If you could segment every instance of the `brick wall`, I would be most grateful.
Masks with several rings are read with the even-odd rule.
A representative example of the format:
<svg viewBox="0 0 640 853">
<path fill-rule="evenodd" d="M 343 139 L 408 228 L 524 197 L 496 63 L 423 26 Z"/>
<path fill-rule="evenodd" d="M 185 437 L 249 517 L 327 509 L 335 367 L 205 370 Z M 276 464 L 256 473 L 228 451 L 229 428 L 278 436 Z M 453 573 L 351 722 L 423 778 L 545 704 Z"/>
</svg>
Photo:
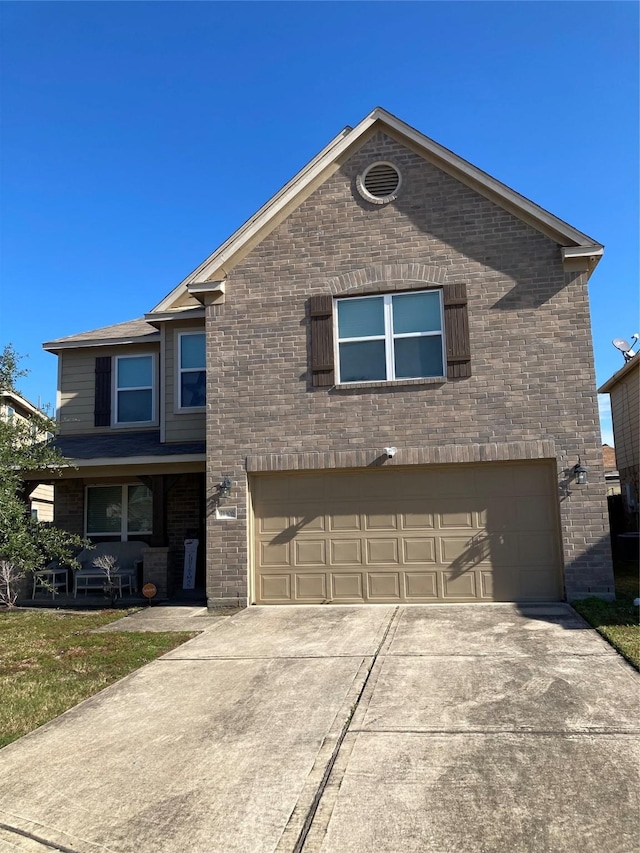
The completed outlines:
<svg viewBox="0 0 640 853">
<path fill-rule="evenodd" d="M 558 487 L 568 597 L 612 591 L 606 503 L 585 272 L 565 273 L 557 244 L 385 135 L 378 132 L 229 273 L 225 303 L 207 308 L 208 399 L 216 404 L 207 417 L 207 495 L 210 502 L 221 476 L 228 474 L 235 482 L 228 504 L 237 506 L 238 521 L 216 521 L 212 512 L 208 516 L 207 584 L 210 601 L 247 596 L 247 497 L 246 456 L 363 451 L 364 457 L 392 444 L 402 449 L 553 441 L 558 467 Z M 363 389 L 309 388 L 306 302 L 312 294 L 374 292 L 445 282 L 467 283 L 473 377 L 447 382 Z M 403 181 L 397 202 L 386 205 L 368 204 L 355 191 L 355 176 L 373 160 L 390 160 L 401 169 Z M 569 473 L 579 455 L 589 471 L 589 486 L 574 488 Z"/>
<path fill-rule="evenodd" d="M 200 538 L 198 561 L 201 568 L 196 577 L 196 581 L 200 580 L 204 587 L 204 512 L 202 504 L 204 474 L 191 473 L 180 476 L 170 488 L 167 497 L 167 542 L 169 547 L 168 564 L 168 590 L 170 595 L 182 589 L 184 560 L 184 540 L 189 532 L 194 531 Z"/>
</svg>

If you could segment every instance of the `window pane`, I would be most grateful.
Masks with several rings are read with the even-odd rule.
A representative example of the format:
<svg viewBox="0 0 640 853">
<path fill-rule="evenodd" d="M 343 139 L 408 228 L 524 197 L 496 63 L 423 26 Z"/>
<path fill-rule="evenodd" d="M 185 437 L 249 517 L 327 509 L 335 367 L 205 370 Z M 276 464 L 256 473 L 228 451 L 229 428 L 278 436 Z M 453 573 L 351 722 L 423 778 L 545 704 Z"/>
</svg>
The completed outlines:
<svg viewBox="0 0 640 853">
<path fill-rule="evenodd" d="M 135 357 L 119 358 L 117 362 L 117 388 L 145 387 L 151 387 L 152 383 L 152 356 L 144 356 L 142 357 Z"/>
<path fill-rule="evenodd" d="M 442 337 L 438 335 L 432 336 L 395 339 L 394 345 L 395 349 L 395 368 L 396 378 L 438 377 L 443 375 Z"/>
<path fill-rule="evenodd" d="M 395 334 L 431 331 L 441 331 L 440 300 L 439 290 L 425 293 L 397 295 L 392 297 L 393 315 L 393 328 Z"/>
<path fill-rule="evenodd" d="M 382 380 L 386 380 L 385 346 L 383 341 L 372 341 L 368 342 L 348 343 L 340 344 L 340 382 L 352 382 Z"/>
<path fill-rule="evenodd" d="M 193 407 L 204 406 L 206 403 L 206 375 L 205 371 L 192 371 L 181 374 L 181 407 Z"/>
<path fill-rule="evenodd" d="M 180 339 L 180 365 L 182 369 L 191 368 L 205 368 L 205 336 L 203 332 L 202 334 L 196 334 L 182 335 Z"/>
<path fill-rule="evenodd" d="M 361 337 L 380 335 L 384 335 L 384 305 L 383 298 L 368 298 L 364 299 L 354 299 L 342 300 L 337 303 L 338 317 L 338 329 L 340 338 Z"/>
<path fill-rule="evenodd" d="M 87 533 L 120 533 L 121 529 L 122 503 L 122 490 L 121 486 L 87 488 Z"/>
<path fill-rule="evenodd" d="M 152 531 L 152 493 L 146 486 L 140 485 L 128 486 L 128 519 L 127 526 L 128 532 L 146 532 L 148 533 Z"/>
<path fill-rule="evenodd" d="M 118 423 L 143 422 L 151 421 L 153 419 L 152 410 L 152 390 L 144 391 L 122 391 L 118 392 L 118 415 L 117 419 Z"/>
</svg>

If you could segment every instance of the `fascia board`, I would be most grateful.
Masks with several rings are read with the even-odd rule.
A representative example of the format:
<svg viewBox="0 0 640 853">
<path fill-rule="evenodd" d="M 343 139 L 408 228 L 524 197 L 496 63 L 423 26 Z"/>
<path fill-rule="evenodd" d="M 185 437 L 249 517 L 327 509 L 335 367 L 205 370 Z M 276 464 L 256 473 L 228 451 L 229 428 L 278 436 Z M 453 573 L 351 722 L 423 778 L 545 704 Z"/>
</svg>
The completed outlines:
<svg viewBox="0 0 640 853">
<path fill-rule="evenodd" d="M 224 252 L 234 245 L 240 238 L 247 236 L 246 233 L 258 219 L 261 219 L 278 204 L 284 194 L 297 187 L 310 170 L 314 169 L 320 161 L 325 162 L 334 151 L 337 145 L 346 137 L 350 138 L 354 131 L 351 127 L 347 126 L 320 152 L 281 189 L 273 196 L 237 230 L 209 256 L 184 279 L 159 303 L 152 309 L 151 313 L 165 311 L 186 288 L 189 283 L 205 281 L 207 276 L 202 274 L 206 269 L 210 269 L 213 262 Z"/>
<path fill-rule="evenodd" d="M 160 323 L 164 323 L 172 321 L 178 321 L 183 322 L 190 319 L 203 319 L 206 315 L 205 308 L 200 307 L 181 310 L 175 310 L 157 313 L 151 312 L 144 315 L 144 319 L 151 324 Z"/>
<path fill-rule="evenodd" d="M 637 368 L 640 363 L 640 354 L 636 354 L 626 363 L 598 389 L 597 393 L 610 393 L 613 388 L 635 368 Z"/>
<path fill-rule="evenodd" d="M 61 350 L 113 346 L 118 346 L 134 344 L 143 344 L 160 342 L 160 333 L 155 334 L 149 334 L 142 337 L 131 337 L 100 339 L 86 339 L 78 341 L 62 341 L 58 342 L 54 341 L 43 343 L 42 348 L 46 351 L 55 353 Z"/>
</svg>

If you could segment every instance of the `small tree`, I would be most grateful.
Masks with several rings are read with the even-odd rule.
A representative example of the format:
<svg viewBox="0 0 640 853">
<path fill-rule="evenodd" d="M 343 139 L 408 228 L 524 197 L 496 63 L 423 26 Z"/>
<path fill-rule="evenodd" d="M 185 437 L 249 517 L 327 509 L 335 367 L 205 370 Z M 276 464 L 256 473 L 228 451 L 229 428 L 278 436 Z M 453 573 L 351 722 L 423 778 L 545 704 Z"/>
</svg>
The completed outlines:
<svg viewBox="0 0 640 853">
<path fill-rule="evenodd" d="M 86 543 L 81 538 L 53 526 L 32 519 L 24 495 L 23 473 L 29 471 L 46 470 L 48 475 L 56 476 L 67 463 L 48 438 L 55 433 L 55 422 L 43 412 L 32 414 L 28 421 L 17 418 L 0 418 L 0 602 L 12 607 L 16 597 L 16 584 L 27 572 L 41 568 L 47 563 L 56 560 L 63 564 L 76 565 L 73 554 Z M 0 354 L 0 391 L 11 391 L 17 394 L 16 383 L 27 371 L 18 369 L 19 357 L 10 343 Z"/>
</svg>

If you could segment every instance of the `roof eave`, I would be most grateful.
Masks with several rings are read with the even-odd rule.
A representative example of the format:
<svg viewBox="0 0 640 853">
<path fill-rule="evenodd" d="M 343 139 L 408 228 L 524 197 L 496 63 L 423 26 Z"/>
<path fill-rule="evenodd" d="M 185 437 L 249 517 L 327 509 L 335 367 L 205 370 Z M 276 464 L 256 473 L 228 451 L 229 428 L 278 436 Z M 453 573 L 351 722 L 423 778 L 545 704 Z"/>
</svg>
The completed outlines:
<svg viewBox="0 0 640 853">
<path fill-rule="evenodd" d="M 54 353 L 63 350 L 93 347 L 118 346 L 136 344 L 143 344 L 160 342 L 161 338 L 159 333 L 149 333 L 139 337 L 130 336 L 119 338 L 104 338 L 100 339 L 96 338 L 90 339 L 51 341 L 42 344 L 42 348 L 46 351 Z"/>
<path fill-rule="evenodd" d="M 627 362 L 599 388 L 597 393 L 610 393 L 613 387 L 617 384 L 636 367 L 640 364 L 640 354 L 636 354 Z"/>
</svg>

